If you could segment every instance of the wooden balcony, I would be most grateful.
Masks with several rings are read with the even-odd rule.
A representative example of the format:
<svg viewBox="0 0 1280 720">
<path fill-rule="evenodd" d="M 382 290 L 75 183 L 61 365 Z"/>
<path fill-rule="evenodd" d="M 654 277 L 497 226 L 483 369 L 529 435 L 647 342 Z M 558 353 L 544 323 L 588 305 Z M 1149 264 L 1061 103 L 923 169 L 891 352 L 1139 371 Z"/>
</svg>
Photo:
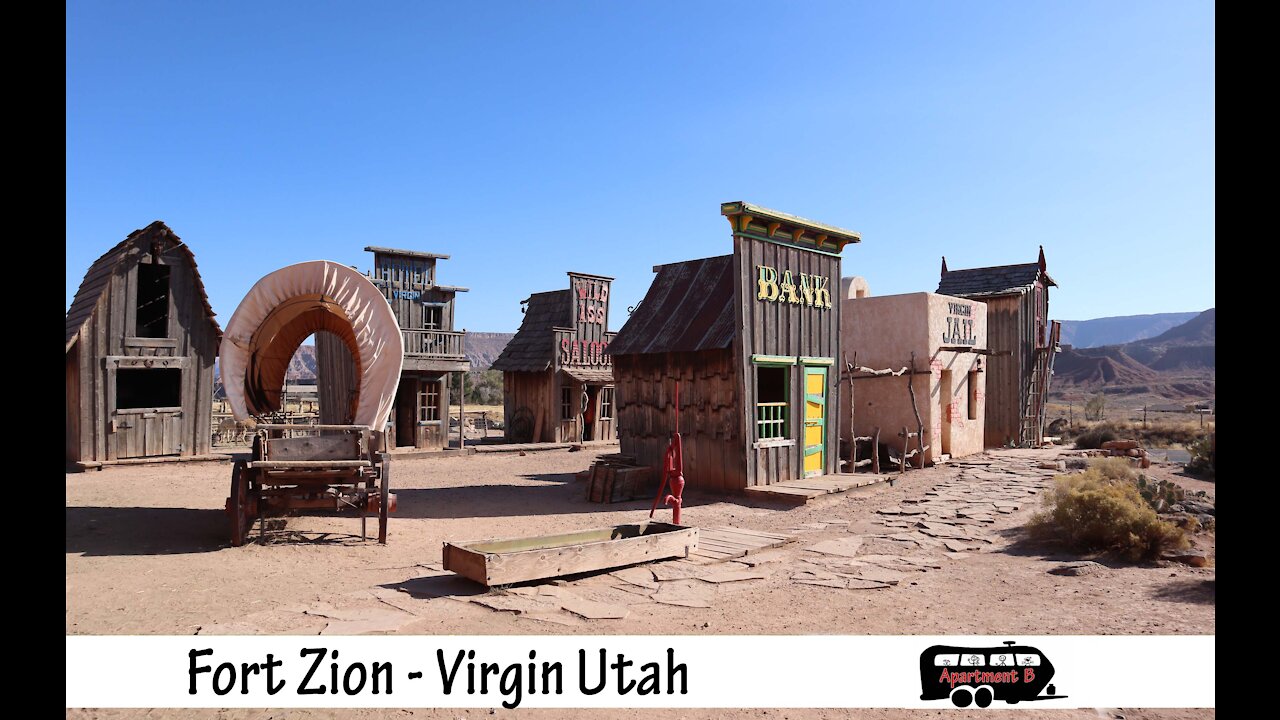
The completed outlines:
<svg viewBox="0 0 1280 720">
<path fill-rule="evenodd" d="M 465 359 L 464 346 L 465 332 L 429 330 L 409 330 L 401 329 L 404 343 L 404 353 L 406 358 L 429 358 L 453 360 Z"/>
</svg>

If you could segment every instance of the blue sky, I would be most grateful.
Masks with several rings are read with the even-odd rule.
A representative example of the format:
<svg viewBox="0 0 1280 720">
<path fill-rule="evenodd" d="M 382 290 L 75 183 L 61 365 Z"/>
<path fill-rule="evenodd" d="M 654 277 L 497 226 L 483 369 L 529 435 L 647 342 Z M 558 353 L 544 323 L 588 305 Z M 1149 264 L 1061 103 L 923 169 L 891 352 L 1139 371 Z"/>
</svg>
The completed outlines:
<svg viewBox="0 0 1280 720">
<path fill-rule="evenodd" d="M 459 301 L 458 324 L 472 331 L 513 331 L 521 319 L 518 303 L 531 292 L 567 287 L 567 269 L 616 276 L 610 327 L 619 328 L 648 287 L 654 264 L 729 253 L 731 237 L 718 203 L 744 200 L 862 232 L 863 241 L 844 252 L 844 275 L 864 275 L 875 295 L 935 289 L 941 254 L 953 268 L 1032 261 L 1041 243 L 1060 288 L 1051 298 L 1051 314 L 1066 319 L 1202 309 L 1215 305 L 1215 8 L 1210 2 L 518 2 L 142 2 L 67 2 L 66 111 L 67 305 L 91 261 L 134 229 L 162 218 L 194 249 L 216 313 L 224 324 L 256 278 L 293 261 L 329 259 L 368 268 L 368 244 L 448 252 L 439 280 L 473 289 Z"/>
</svg>

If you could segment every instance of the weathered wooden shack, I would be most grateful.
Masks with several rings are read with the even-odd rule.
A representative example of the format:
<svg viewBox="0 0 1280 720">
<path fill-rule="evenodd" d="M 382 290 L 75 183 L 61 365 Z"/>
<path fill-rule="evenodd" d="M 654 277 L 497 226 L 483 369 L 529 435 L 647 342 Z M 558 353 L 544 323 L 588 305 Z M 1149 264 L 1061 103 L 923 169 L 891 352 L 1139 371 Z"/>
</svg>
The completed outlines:
<svg viewBox="0 0 1280 720">
<path fill-rule="evenodd" d="M 616 436 L 615 419 L 616 404 L 612 360 L 606 352 L 616 335 L 608 330 L 609 295 L 612 278 L 569 271 L 569 289 L 535 293 L 525 300 L 523 323 L 491 367 L 504 373 L 505 438 L 510 442 L 572 442 L 613 440 Z"/>
<path fill-rule="evenodd" d="M 374 255 L 373 269 L 367 274 L 382 293 L 397 318 L 403 339 L 404 355 L 401 377 L 387 434 L 389 447 L 440 450 L 448 444 L 450 397 L 453 373 L 458 373 L 460 390 L 470 364 L 465 355 L 465 331 L 455 330 L 455 305 L 457 293 L 468 292 L 468 288 L 439 284 L 437 274 L 439 261 L 451 257 L 443 254 L 370 246 L 364 249 Z M 317 367 L 321 422 L 327 424 L 346 424 L 351 422 L 355 370 L 349 349 L 331 333 L 316 333 Z"/>
<path fill-rule="evenodd" d="M 1047 273 L 1044 251 L 1041 246 L 1037 262 L 1030 263 L 956 270 L 949 270 L 944 256 L 937 293 L 980 301 L 987 306 L 987 345 L 993 351 L 986 368 L 985 443 L 988 447 L 1038 445 L 1043 434 L 1044 414 L 1059 335 L 1059 324 L 1048 319 L 1049 288 L 1058 286 Z"/>
<path fill-rule="evenodd" d="M 66 457 L 68 465 L 81 468 L 130 459 L 209 455 L 214 365 L 222 333 L 207 298 L 191 249 L 163 222 L 157 221 L 133 233 L 91 264 L 66 314 Z"/>
<path fill-rule="evenodd" d="M 856 233 L 739 201 L 720 206 L 732 229 L 733 254 L 656 266 L 656 275 L 646 295 L 610 346 L 618 388 L 618 430 L 622 452 L 659 471 L 679 412 L 686 480 L 695 488 L 733 492 L 837 471 L 838 419 L 834 413 L 839 349 L 841 253 L 847 243 L 861 242 Z M 673 399 L 679 381 L 679 408 Z"/>
</svg>

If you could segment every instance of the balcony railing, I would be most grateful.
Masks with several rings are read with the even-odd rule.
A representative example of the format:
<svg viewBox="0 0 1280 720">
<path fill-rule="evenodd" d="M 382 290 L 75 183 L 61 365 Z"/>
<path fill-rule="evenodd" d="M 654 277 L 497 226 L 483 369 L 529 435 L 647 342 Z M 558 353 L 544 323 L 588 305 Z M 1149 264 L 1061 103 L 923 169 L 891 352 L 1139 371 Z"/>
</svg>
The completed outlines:
<svg viewBox="0 0 1280 720">
<path fill-rule="evenodd" d="M 465 332 L 426 330 L 402 330 L 405 356 L 412 356 L 457 359 L 465 359 L 464 348 L 464 342 Z"/>
</svg>

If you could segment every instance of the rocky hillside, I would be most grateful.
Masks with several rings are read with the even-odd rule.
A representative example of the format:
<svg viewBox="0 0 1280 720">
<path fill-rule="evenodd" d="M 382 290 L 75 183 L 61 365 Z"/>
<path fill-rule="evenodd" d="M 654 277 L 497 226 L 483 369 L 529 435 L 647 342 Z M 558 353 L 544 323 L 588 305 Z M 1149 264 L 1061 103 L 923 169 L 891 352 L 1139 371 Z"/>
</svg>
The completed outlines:
<svg viewBox="0 0 1280 720">
<path fill-rule="evenodd" d="M 466 354 L 471 364 L 472 370 L 484 370 L 490 367 L 513 336 L 513 333 L 503 333 L 469 332 L 466 339 Z"/>
<path fill-rule="evenodd" d="M 1055 395 L 1084 391 L 1120 394 L 1146 394 L 1173 399 L 1201 399 L 1214 396 L 1216 387 L 1216 310 L 1211 308 L 1185 322 L 1153 337 L 1136 341 L 1091 348 L 1070 347 L 1064 342 L 1064 348 L 1055 361 L 1053 388 Z"/>
</svg>

